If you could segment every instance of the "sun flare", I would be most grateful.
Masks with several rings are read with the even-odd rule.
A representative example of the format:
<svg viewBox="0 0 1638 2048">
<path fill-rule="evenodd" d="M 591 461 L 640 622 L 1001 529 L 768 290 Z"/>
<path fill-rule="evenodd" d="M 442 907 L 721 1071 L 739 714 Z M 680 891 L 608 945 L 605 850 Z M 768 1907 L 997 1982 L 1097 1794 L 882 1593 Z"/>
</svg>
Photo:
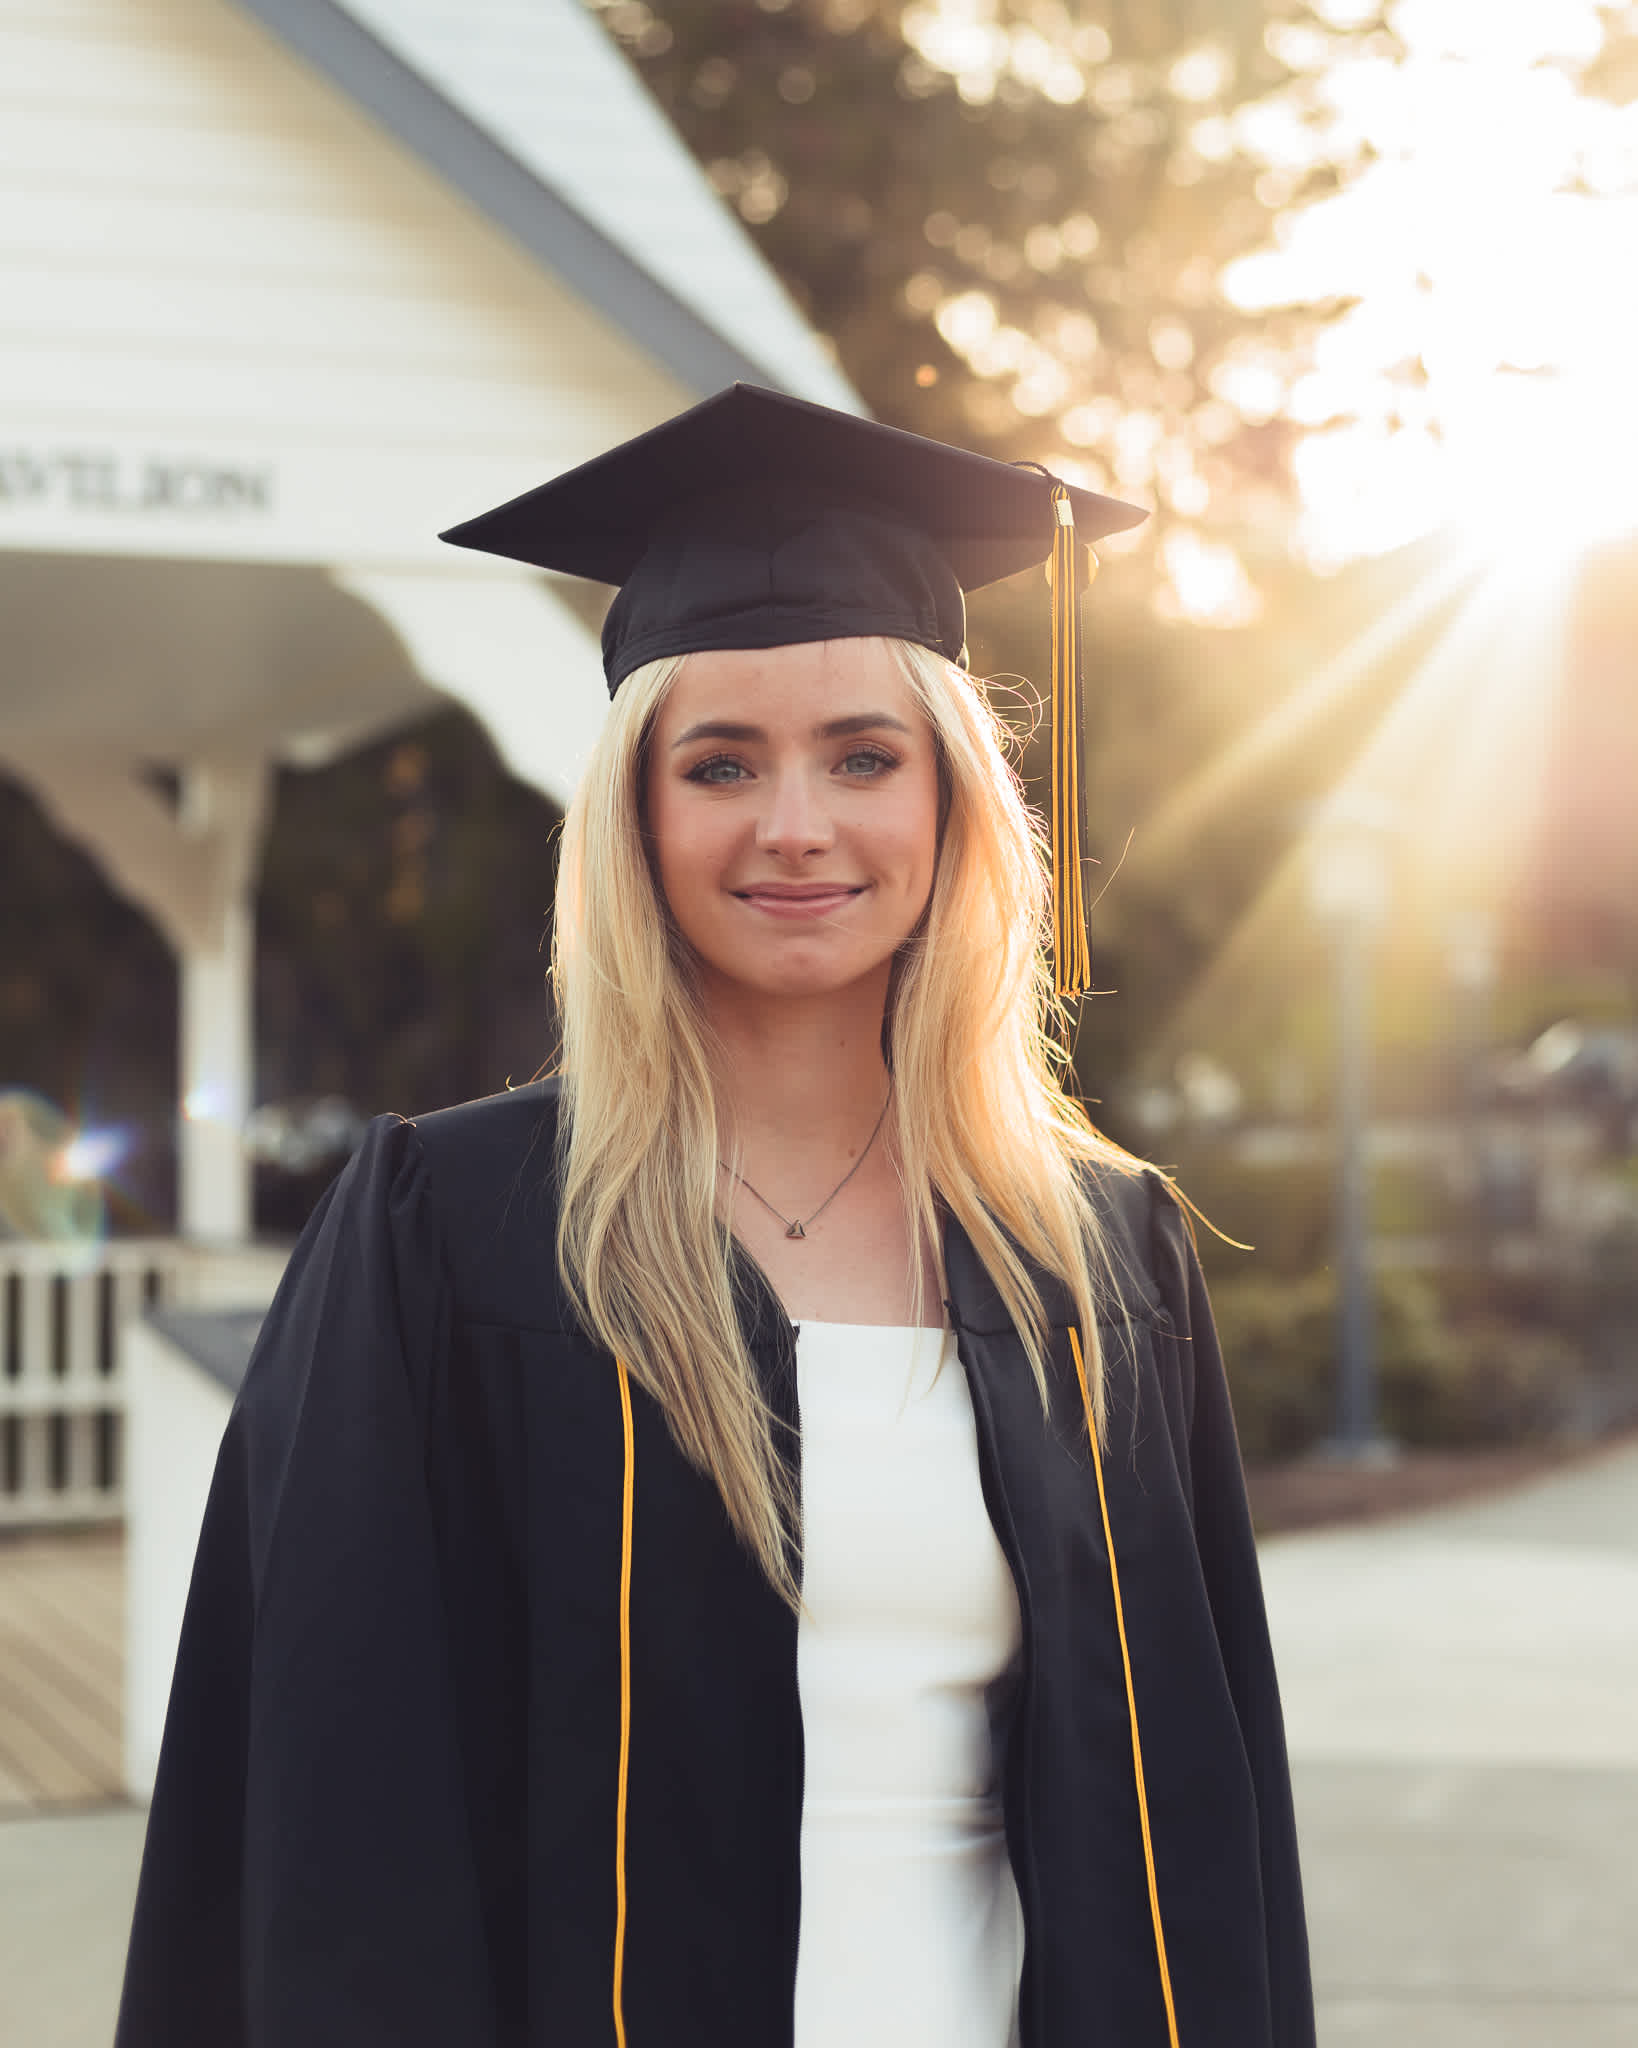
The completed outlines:
<svg viewBox="0 0 1638 2048">
<path fill-rule="evenodd" d="M 1442 526 L 1505 555 L 1542 548 L 1562 555 L 1638 528 L 1638 400 L 1629 371 L 1638 347 L 1638 104 L 1617 105 L 1591 91 L 1580 74 L 1602 46 L 1605 12 L 1594 6 L 1404 0 L 1390 11 L 1402 54 L 1343 59 L 1314 82 L 1335 129 L 1368 148 L 1369 165 L 1339 191 L 1281 218 L 1273 246 L 1230 266 L 1223 288 L 1242 310 L 1341 304 L 1287 379 L 1280 409 L 1302 432 L 1293 463 L 1301 502 L 1299 546 L 1318 567 L 1391 550 Z"/>
</svg>

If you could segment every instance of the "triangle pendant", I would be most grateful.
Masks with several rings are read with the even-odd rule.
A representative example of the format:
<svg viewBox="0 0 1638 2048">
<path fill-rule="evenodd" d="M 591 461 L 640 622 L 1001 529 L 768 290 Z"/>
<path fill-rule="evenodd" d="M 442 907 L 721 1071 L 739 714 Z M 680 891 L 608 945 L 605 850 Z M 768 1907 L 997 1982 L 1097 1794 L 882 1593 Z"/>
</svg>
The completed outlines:
<svg viewBox="0 0 1638 2048">
<path fill-rule="evenodd" d="M 784 1234 L 788 1239 L 804 1239 L 806 1234 L 801 1221 L 797 1220 L 789 1223 Z"/>
</svg>

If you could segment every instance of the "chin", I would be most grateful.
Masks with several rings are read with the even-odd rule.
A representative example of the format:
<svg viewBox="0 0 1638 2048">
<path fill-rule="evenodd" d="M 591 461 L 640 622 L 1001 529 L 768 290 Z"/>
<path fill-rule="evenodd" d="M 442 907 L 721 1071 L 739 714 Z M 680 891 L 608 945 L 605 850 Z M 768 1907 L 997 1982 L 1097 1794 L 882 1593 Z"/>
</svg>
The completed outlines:
<svg viewBox="0 0 1638 2048">
<path fill-rule="evenodd" d="M 775 964 L 764 955 L 755 960 L 704 959 L 703 964 L 708 983 L 724 990 L 751 994 L 771 999 L 820 999 L 842 995 L 864 983 L 880 981 L 884 994 L 893 956 L 891 951 L 880 956 L 844 962 L 793 959 Z"/>
</svg>

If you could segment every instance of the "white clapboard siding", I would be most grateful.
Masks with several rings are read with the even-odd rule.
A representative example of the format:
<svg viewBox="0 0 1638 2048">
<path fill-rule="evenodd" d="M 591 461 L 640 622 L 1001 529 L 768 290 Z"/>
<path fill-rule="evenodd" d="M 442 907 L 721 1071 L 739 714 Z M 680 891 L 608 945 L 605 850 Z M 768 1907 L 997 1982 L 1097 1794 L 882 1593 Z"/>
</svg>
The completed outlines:
<svg viewBox="0 0 1638 2048">
<path fill-rule="evenodd" d="M 448 416 L 459 416 L 462 438 L 548 440 L 561 407 L 542 379 L 527 380 L 418 365 L 401 357 L 371 366 L 355 349 L 341 355 L 317 337 L 303 349 L 276 350 L 249 339 L 243 345 L 187 348 L 172 344 L 138 348 L 119 340 L 52 343 L 39 335 L 0 341 L 1 374 L 24 379 L 45 418 L 75 414 L 102 422 L 139 416 L 177 429 L 241 427 L 276 441 L 280 431 L 345 435 L 355 446 L 402 437 L 420 449 L 448 445 Z M 87 395 L 87 379 L 102 387 Z"/>
<path fill-rule="evenodd" d="M 111 10 L 106 4 L 64 5 L 58 0 L 15 0 L 0 6 L 0 21 L 6 22 L 10 66 L 3 92 L 7 106 L 58 108 L 68 105 L 125 118 L 172 119 L 189 115 L 207 121 L 222 118 L 226 105 L 223 88 L 206 61 L 212 49 L 224 50 L 237 25 L 198 9 L 132 4 Z M 157 40 L 153 29 L 167 17 L 185 19 L 188 41 L 200 60 L 192 64 L 177 61 L 175 36 Z"/>
<path fill-rule="evenodd" d="M 118 346 L 138 351 L 171 349 L 176 343 L 179 317 L 186 314 L 189 346 L 226 358 L 245 356 L 371 367 L 376 343 L 370 327 L 380 317 L 399 323 L 404 334 L 394 354 L 402 367 L 482 381 L 507 379 L 521 384 L 538 376 L 542 337 L 518 323 L 502 324 L 468 303 L 412 286 L 359 288 L 350 281 L 324 278 L 262 279 L 231 275 L 191 282 L 184 306 L 176 279 L 143 266 L 91 276 L 54 265 L 17 265 L 10 274 L 30 286 L 0 302 L 0 336 L 23 343 L 44 333 L 77 349 Z M 334 331 L 319 324 L 339 314 L 346 317 Z"/>
<path fill-rule="evenodd" d="M 332 119 L 289 119 L 284 94 L 272 92 L 260 108 L 246 106 L 243 116 L 211 120 L 116 113 L 68 104 L 8 107 L 0 136 L 0 173 L 11 179 L 50 181 L 80 178 L 105 150 L 111 128 L 125 151 L 122 176 L 130 195 L 146 200 L 185 199 L 201 187 L 217 202 L 244 200 L 289 207 L 321 205 L 338 174 L 356 173 L 348 130 L 353 120 L 339 96 L 334 99 Z M 286 66 L 292 62 L 269 43 L 267 62 Z"/>
<path fill-rule="evenodd" d="M 81 448 L 108 452 L 137 474 L 149 459 L 189 456 L 272 477 L 262 502 L 213 517 L 143 518 L 69 492 L 0 494 L 0 547 L 451 565 L 437 529 L 669 414 L 694 396 L 643 347 L 517 245 L 231 0 L 0 0 L 0 452 L 36 466 Z"/>
<path fill-rule="evenodd" d="M 423 223 L 413 206 L 344 206 L 333 191 L 321 207 L 303 210 L 271 203 L 226 202 L 194 190 L 137 208 L 111 208 L 100 190 L 65 177 L 55 182 L 0 180 L 0 261 L 33 274 L 56 270 L 74 275 L 95 264 L 97 275 L 172 278 L 180 273 L 202 281 L 339 284 L 360 295 L 373 290 L 427 296 L 428 280 Z M 459 253 L 467 277 L 493 295 L 504 295 L 515 281 L 517 259 L 511 250 L 473 241 Z"/>
</svg>

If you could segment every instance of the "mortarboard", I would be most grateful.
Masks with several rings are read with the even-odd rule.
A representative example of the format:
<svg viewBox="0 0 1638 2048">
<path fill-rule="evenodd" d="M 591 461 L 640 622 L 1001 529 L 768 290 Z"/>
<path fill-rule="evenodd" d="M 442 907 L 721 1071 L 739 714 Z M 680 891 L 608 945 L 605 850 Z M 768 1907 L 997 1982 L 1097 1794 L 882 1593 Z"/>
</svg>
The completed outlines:
<svg viewBox="0 0 1638 2048">
<path fill-rule="evenodd" d="M 1078 545 L 1133 526 L 1147 516 L 1143 509 L 1062 483 L 1034 467 L 1008 464 L 782 394 L 738 383 L 657 427 L 440 537 L 451 543 L 620 586 L 602 631 L 610 695 L 636 666 L 672 654 L 879 635 L 907 639 L 960 662 L 965 656 L 965 592 L 1047 560 L 1052 587 L 1053 647 L 1052 847 L 1055 964 L 1059 994 L 1082 994 L 1090 985 L 1081 885 L 1079 764 Z"/>
</svg>

